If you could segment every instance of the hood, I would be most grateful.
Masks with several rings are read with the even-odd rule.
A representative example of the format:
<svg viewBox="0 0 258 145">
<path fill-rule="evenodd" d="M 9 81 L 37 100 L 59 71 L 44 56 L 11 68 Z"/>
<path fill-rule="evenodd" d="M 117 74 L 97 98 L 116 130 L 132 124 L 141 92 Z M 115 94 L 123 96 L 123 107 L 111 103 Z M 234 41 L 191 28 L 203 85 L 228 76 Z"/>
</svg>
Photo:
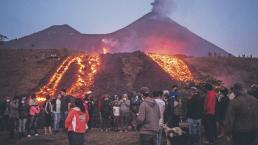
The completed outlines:
<svg viewBox="0 0 258 145">
<path fill-rule="evenodd" d="M 151 106 L 155 106 L 156 102 L 155 100 L 149 97 L 145 98 L 144 100 L 147 104 Z"/>
<path fill-rule="evenodd" d="M 76 107 L 72 108 L 73 110 L 77 111 L 81 111 L 79 107 Z"/>
</svg>

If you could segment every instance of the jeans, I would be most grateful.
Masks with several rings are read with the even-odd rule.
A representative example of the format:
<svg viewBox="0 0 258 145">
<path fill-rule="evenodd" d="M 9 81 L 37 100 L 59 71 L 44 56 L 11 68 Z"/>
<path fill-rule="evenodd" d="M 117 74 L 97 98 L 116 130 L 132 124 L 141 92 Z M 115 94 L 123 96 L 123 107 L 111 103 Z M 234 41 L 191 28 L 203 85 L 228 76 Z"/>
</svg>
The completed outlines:
<svg viewBox="0 0 258 145">
<path fill-rule="evenodd" d="M 207 137 L 207 139 L 210 143 L 214 143 L 216 141 L 217 137 L 217 131 L 216 120 L 214 115 L 205 115 L 204 119 L 204 123 L 205 133 Z"/>
<path fill-rule="evenodd" d="M 55 131 L 59 131 L 60 120 L 61 118 L 61 113 L 57 113 L 55 111 L 53 114 L 54 118 L 54 122 L 53 126 L 54 124 L 53 129 Z"/>
<path fill-rule="evenodd" d="M 157 141 L 157 145 L 161 145 L 162 137 L 163 129 L 159 129 L 157 136 L 156 143 Z"/>
<path fill-rule="evenodd" d="M 130 117 L 130 112 L 121 112 L 120 119 L 121 124 L 119 125 L 121 125 L 121 129 L 123 130 L 127 130 L 129 125 Z"/>
<path fill-rule="evenodd" d="M 31 130 L 34 130 L 34 134 L 37 134 L 37 126 L 38 128 L 37 123 L 38 116 L 30 116 L 30 117 L 29 121 L 30 119 L 29 123 L 30 121 L 29 125 L 28 134 L 30 135 L 31 134 Z"/>
<path fill-rule="evenodd" d="M 202 127 L 201 123 L 201 119 L 194 119 L 188 118 L 187 123 L 188 121 L 189 126 L 189 130 L 190 140 L 189 140 L 191 145 L 202 145 L 202 134 L 201 127 Z"/>
<path fill-rule="evenodd" d="M 14 134 L 18 126 L 18 119 L 14 117 L 10 117 L 8 121 L 9 127 L 10 137 L 14 137 Z"/>
<path fill-rule="evenodd" d="M 19 121 L 19 133 L 25 133 L 26 129 L 27 118 L 20 118 Z"/>
<path fill-rule="evenodd" d="M 140 145 L 156 145 L 156 134 L 152 135 L 148 134 L 140 134 Z"/>
<path fill-rule="evenodd" d="M 66 111 L 61 113 L 60 112 L 60 116 L 59 123 L 60 121 L 59 125 L 61 126 L 58 126 L 64 128 L 65 126 L 65 121 L 68 115 L 68 111 Z"/>
<path fill-rule="evenodd" d="M 68 135 L 69 145 L 84 145 L 84 134 L 82 133 L 68 132 Z"/>
</svg>

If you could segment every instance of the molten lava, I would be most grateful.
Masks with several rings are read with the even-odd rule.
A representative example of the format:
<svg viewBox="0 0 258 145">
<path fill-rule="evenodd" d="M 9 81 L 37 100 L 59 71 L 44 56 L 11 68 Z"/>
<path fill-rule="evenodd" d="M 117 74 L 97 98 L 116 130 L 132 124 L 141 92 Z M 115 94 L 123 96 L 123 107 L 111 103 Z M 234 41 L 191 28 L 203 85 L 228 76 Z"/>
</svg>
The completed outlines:
<svg viewBox="0 0 258 145">
<path fill-rule="evenodd" d="M 171 78 L 179 81 L 183 81 L 184 82 L 193 80 L 193 77 L 191 71 L 190 71 L 188 66 L 185 62 L 178 58 L 173 56 L 167 55 L 163 55 L 159 54 L 149 53 L 148 56 L 154 61 L 166 72 L 171 76 Z"/>
<path fill-rule="evenodd" d="M 107 54 L 108 52 L 108 48 L 104 47 L 103 50 L 103 54 Z"/>
<path fill-rule="evenodd" d="M 95 74 L 97 73 L 98 68 L 100 64 L 100 60 L 99 56 L 95 56 L 91 55 L 87 56 L 88 55 L 82 55 L 84 56 L 77 57 L 76 62 L 77 63 L 79 67 L 77 72 L 76 75 L 76 80 L 71 86 L 68 90 L 69 93 L 74 96 L 81 95 L 87 91 L 89 91 L 89 90 L 92 85 L 94 81 Z"/>
<path fill-rule="evenodd" d="M 57 88 L 60 84 L 60 82 L 72 64 L 74 64 L 78 65 L 78 67 L 75 74 L 76 75 L 76 79 L 73 83 L 68 90 L 68 93 L 71 93 L 71 95 L 76 95 L 79 93 L 83 93 L 83 91 L 85 91 L 89 90 L 89 89 L 93 83 L 94 77 L 97 72 L 100 62 L 99 56 L 83 55 L 78 55 L 80 56 L 75 56 L 67 57 L 60 65 L 54 73 L 49 80 L 47 84 L 40 88 L 40 89 L 37 93 L 36 91 L 37 101 L 41 102 L 45 101 L 46 94 L 47 95 L 53 96 L 57 94 Z"/>
</svg>

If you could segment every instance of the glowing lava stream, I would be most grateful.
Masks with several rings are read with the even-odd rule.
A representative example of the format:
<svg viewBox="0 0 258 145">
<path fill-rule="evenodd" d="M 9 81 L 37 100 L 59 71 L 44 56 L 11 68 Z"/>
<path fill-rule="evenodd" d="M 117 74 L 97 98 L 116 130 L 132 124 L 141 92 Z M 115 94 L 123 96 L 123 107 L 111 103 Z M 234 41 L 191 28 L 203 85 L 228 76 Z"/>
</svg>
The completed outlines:
<svg viewBox="0 0 258 145">
<path fill-rule="evenodd" d="M 70 93 L 73 95 L 78 92 L 78 90 L 84 91 L 89 89 L 89 87 L 93 84 L 93 80 L 95 75 L 97 71 L 97 69 L 100 64 L 99 56 L 83 55 L 78 55 L 80 56 L 75 56 L 67 57 L 57 69 L 53 75 L 52 75 L 47 84 L 40 88 L 40 89 L 37 93 L 36 91 L 37 101 L 41 102 L 45 101 L 46 94 L 47 95 L 54 96 L 57 92 L 57 88 L 60 83 L 61 80 L 72 64 L 76 63 L 78 65 L 78 69 L 76 71 L 76 79 L 68 90 L 68 93 Z M 85 73 L 85 69 L 87 65 L 91 69 L 88 69 L 87 73 Z M 85 63 L 87 64 L 85 66 L 84 62 Z"/>
<path fill-rule="evenodd" d="M 77 56 L 77 61 L 76 61 L 79 67 L 79 68 L 76 75 L 76 80 L 68 90 L 69 93 L 74 96 L 79 97 L 83 97 L 80 95 L 84 95 L 85 92 L 88 91 L 94 82 L 94 78 L 100 64 L 100 60 L 99 56 L 95 55 L 96 56 L 92 55 L 84 56 L 86 55 L 78 57 Z M 86 72 L 88 73 L 85 73 Z"/>
<path fill-rule="evenodd" d="M 190 72 L 189 68 L 185 62 L 180 59 L 179 58 L 168 55 L 164 55 L 158 54 L 148 53 L 150 54 L 147 54 L 150 58 L 158 64 L 163 70 L 169 74 L 171 78 L 179 81 L 183 81 L 184 82 L 193 80 L 193 77 L 191 71 Z"/>
</svg>

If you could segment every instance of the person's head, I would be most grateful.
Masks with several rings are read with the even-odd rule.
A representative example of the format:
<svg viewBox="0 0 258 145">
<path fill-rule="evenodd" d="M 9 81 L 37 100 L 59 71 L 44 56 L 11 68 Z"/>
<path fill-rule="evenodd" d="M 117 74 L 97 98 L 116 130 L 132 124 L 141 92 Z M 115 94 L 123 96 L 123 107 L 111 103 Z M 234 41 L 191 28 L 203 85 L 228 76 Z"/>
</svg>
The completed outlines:
<svg viewBox="0 0 258 145">
<path fill-rule="evenodd" d="M 172 87 L 172 91 L 175 92 L 178 90 L 178 86 L 177 85 L 173 85 Z"/>
<path fill-rule="evenodd" d="M 59 93 L 57 96 L 57 99 L 61 99 L 62 97 L 61 93 L 60 95 Z"/>
<path fill-rule="evenodd" d="M 78 98 L 75 100 L 75 107 L 81 108 L 79 109 L 83 112 L 85 112 L 85 109 L 82 99 Z"/>
<path fill-rule="evenodd" d="M 31 97 L 31 99 L 35 100 L 36 99 L 36 95 L 34 94 L 32 94 Z"/>
<path fill-rule="evenodd" d="M 193 95 L 195 95 L 199 93 L 199 89 L 198 91 L 197 87 L 194 87 L 194 86 L 190 88 L 192 96 Z"/>
<path fill-rule="evenodd" d="M 66 96 L 66 89 L 62 89 L 61 92 L 61 94 L 62 96 Z"/>
<path fill-rule="evenodd" d="M 208 92 L 209 91 L 213 90 L 213 86 L 209 83 L 207 83 L 205 84 L 205 88 Z"/>
<path fill-rule="evenodd" d="M 47 95 L 46 97 L 46 101 L 49 101 L 51 97 L 49 96 L 51 95 Z"/>
<path fill-rule="evenodd" d="M 162 95 L 162 91 L 154 91 L 153 93 L 153 97 L 156 98 L 160 98 Z"/>
<path fill-rule="evenodd" d="M 232 88 L 233 93 L 237 96 L 241 95 L 243 93 L 243 89 L 242 84 L 238 83 L 235 83 Z"/>
<path fill-rule="evenodd" d="M 143 98 L 150 97 L 150 91 L 148 87 L 142 87 L 140 90 L 141 93 Z"/>
<path fill-rule="evenodd" d="M 11 101 L 9 96 L 7 96 L 6 99 L 6 103 L 10 103 L 10 101 Z"/>
<path fill-rule="evenodd" d="M 19 97 L 18 96 L 14 96 L 13 99 L 14 102 L 18 102 L 19 101 Z"/>
<path fill-rule="evenodd" d="M 127 94 L 123 94 L 122 98 L 123 100 L 127 100 L 128 99 L 128 95 Z"/>
</svg>

